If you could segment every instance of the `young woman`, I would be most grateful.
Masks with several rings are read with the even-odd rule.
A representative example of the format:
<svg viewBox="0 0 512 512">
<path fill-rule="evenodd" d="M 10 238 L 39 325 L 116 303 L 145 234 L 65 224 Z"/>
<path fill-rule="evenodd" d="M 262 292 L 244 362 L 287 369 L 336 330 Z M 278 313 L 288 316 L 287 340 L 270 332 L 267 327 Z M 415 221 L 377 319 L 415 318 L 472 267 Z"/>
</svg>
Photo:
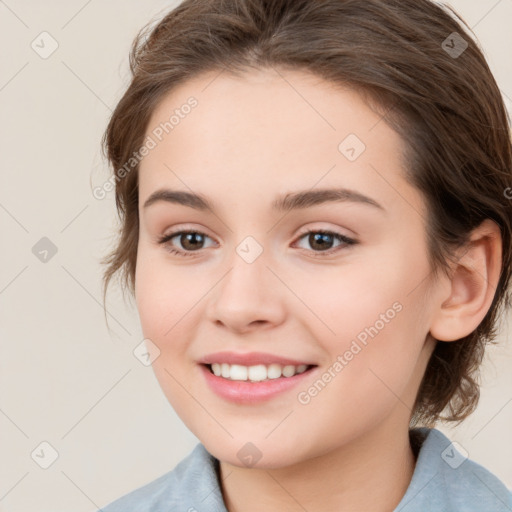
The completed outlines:
<svg viewBox="0 0 512 512">
<path fill-rule="evenodd" d="M 498 87 L 480 50 L 455 13 L 427 0 L 185 0 L 152 29 L 141 31 L 131 50 L 132 81 L 113 113 L 103 141 L 112 169 L 122 226 L 116 250 L 106 258 L 105 287 L 118 271 L 136 300 L 149 357 L 164 394 L 188 428 L 202 442 L 171 472 L 111 503 L 103 511 L 379 511 L 512 511 L 512 496 L 506 486 L 433 427 L 440 420 L 460 422 L 474 410 L 478 400 L 477 369 L 510 296 L 512 209 L 512 148 L 506 111 Z"/>
</svg>

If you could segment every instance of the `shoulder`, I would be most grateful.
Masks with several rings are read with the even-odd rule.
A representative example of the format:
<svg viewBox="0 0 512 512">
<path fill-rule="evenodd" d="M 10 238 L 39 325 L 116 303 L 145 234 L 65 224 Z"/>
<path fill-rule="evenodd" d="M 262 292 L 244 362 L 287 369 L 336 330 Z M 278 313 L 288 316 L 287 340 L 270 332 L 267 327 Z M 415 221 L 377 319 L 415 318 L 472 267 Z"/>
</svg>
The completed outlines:
<svg viewBox="0 0 512 512">
<path fill-rule="evenodd" d="M 222 497 L 218 481 L 216 465 L 217 461 L 200 442 L 173 470 L 117 499 L 101 509 L 102 512 L 153 512 L 168 511 L 174 506 L 185 512 L 203 507 L 213 511 L 224 512 Z"/>
<path fill-rule="evenodd" d="M 487 510 L 495 512 L 512 512 L 512 492 L 498 478 L 485 468 L 467 457 L 467 453 L 463 447 L 449 439 L 437 429 L 423 429 L 415 429 L 415 433 L 422 439 L 416 465 L 410 485 L 395 512 L 413 512 L 423 510 L 428 510 L 438 512 L 449 512 L 461 510 L 468 512 Z"/>
</svg>

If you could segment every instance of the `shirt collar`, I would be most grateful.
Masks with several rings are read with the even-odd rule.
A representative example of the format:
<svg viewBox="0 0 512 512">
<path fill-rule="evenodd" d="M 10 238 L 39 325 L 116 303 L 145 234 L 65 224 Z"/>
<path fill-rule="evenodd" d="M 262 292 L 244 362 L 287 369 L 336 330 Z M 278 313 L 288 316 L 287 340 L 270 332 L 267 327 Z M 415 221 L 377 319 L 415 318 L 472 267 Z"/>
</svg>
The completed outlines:
<svg viewBox="0 0 512 512">
<path fill-rule="evenodd" d="M 422 512 L 426 510 L 439 512 L 456 510 L 475 511 L 487 510 L 512 512 L 512 498 L 510 493 L 498 479 L 481 466 L 470 460 L 442 433 L 438 429 L 416 428 L 412 433 L 421 443 L 412 479 L 402 499 L 393 512 Z M 208 510 L 214 512 L 227 512 L 222 495 L 220 481 L 219 461 L 209 453 L 200 442 L 189 455 L 176 467 L 175 472 L 177 480 L 176 487 L 182 495 L 179 501 L 180 505 L 187 505 L 186 511 Z"/>
</svg>

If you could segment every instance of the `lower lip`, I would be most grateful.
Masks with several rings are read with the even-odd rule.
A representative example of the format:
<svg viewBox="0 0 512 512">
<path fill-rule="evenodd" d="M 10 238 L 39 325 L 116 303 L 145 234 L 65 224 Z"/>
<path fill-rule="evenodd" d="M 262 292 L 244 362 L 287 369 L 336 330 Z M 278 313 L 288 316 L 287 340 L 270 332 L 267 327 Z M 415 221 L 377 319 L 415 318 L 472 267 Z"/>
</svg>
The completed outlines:
<svg viewBox="0 0 512 512">
<path fill-rule="evenodd" d="M 219 396 L 235 403 L 244 404 L 252 404 L 261 402 L 269 399 L 297 385 L 310 375 L 317 367 L 312 367 L 304 372 L 290 377 L 284 377 L 256 382 L 231 380 L 214 375 L 206 365 L 201 364 L 200 367 L 210 388 L 214 392 Z"/>
</svg>

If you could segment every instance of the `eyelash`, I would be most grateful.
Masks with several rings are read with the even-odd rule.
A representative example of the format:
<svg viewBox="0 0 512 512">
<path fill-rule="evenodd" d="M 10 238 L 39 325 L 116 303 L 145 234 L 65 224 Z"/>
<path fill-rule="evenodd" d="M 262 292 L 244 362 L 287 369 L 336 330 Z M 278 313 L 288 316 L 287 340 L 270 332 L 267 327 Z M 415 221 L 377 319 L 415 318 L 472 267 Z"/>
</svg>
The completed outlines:
<svg viewBox="0 0 512 512">
<path fill-rule="evenodd" d="M 168 242 L 175 237 L 182 234 L 199 234 L 208 237 L 205 233 L 191 229 L 187 230 L 176 231 L 158 239 L 158 243 L 166 246 L 165 248 L 169 253 L 183 257 L 187 257 L 194 256 L 196 252 L 200 252 L 200 250 L 196 251 L 185 251 L 185 252 L 177 250 L 169 245 Z M 327 230 L 309 230 L 301 234 L 297 239 L 297 242 L 307 235 L 314 233 L 318 233 L 332 236 L 336 239 L 344 243 L 346 248 L 357 244 L 357 241 L 335 232 Z M 343 246 L 339 246 L 325 251 L 311 251 L 315 253 L 315 257 L 322 257 L 331 255 L 336 252 L 337 252 L 343 248 Z"/>
</svg>

